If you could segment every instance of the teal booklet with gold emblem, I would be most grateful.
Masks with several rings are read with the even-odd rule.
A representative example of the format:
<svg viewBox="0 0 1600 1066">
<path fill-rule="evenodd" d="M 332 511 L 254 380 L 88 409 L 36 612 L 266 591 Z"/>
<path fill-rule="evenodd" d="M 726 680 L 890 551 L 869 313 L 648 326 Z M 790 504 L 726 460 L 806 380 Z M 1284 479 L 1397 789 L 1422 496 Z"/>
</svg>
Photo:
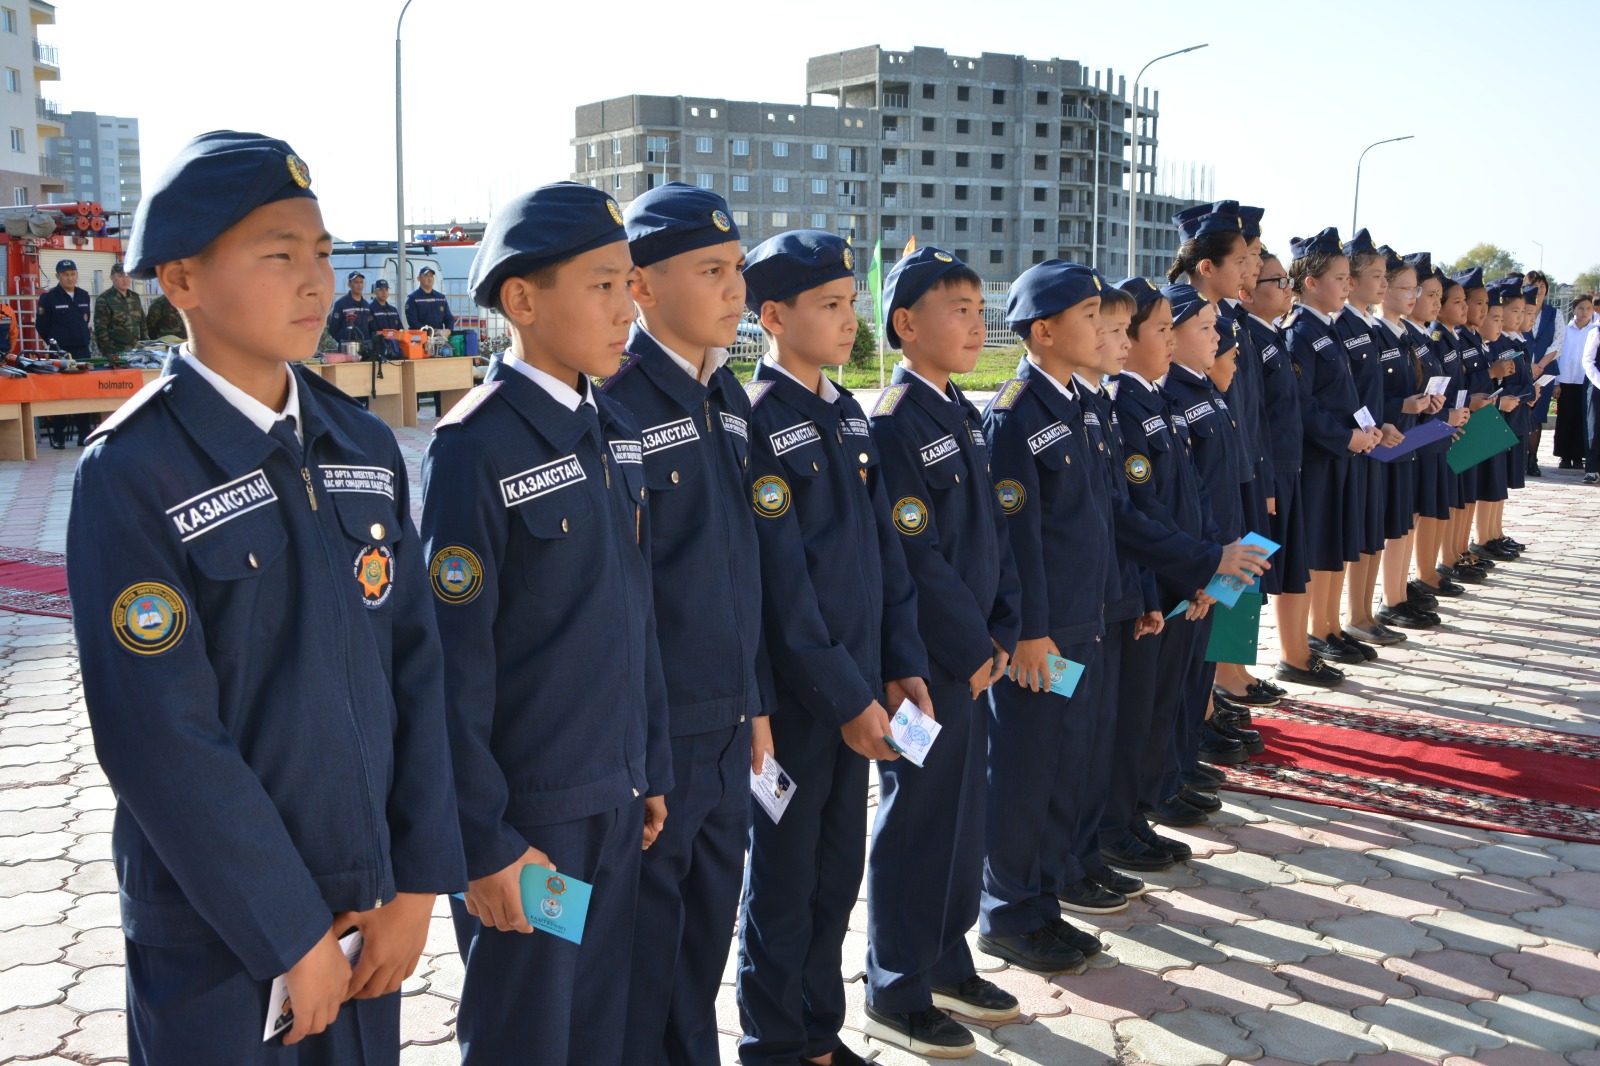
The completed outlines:
<svg viewBox="0 0 1600 1066">
<path fill-rule="evenodd" d="M 1069 698 L 1073 695 L 1085 669 L 1084 665 L 1060 656 L 1049 656 L 1048 661 L 1049 668 L 1048 687 L 1049 692 Z M 1014 666 L 1009 666 L 1006 674 L 1013 680 L 1017 680 L 1017 674 Z"/>
<path fill-rule="evenodd" d="M 533 927 L 575 943 L 581 943 L 592 891 L 590 884 L 539 865 L 526 865 L 521 870 L 521 891 L 525 915 Z"/>
<path fill-rule="evenodd" d="M 1231 608 L 1236 604 L 1241 594 L 1258 586 L 1255 578 L 1245 580 L 1229 575 L 1218 574 L 1214 576 L 1204 591 L 1224 607 Z M 1268 538 L 1258 533 L 1250 532 L 1240 539 L 1243 545 L 1256 545 L 1266 549 L 1266 557 L 1270 558 L 1281 546 Z"/>
</svg>

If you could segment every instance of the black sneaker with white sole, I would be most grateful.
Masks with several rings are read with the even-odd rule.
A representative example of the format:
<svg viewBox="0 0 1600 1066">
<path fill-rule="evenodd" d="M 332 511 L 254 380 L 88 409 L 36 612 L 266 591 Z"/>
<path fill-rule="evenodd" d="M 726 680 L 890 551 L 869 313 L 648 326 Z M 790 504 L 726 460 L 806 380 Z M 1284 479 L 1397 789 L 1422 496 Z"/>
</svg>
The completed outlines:
<svg viewBox="0 0 1600 1066">
<path fill-rule="evenodd" d="M 934 1006 L 975 1020 L 997 1022 L 1012 1020 L 1020 1015 L 1019 1001 L 1012 995 L 976 973 L 958 986 L 934 986 L 931 991 Z"/>
<path fill-rule="evenodd" d="M 1119 872 L 1107 866 L 1102 867 L 1088 874 L 1088 879 L 1117 894 L 1131 900 L 1145 894 L 1147 886 L 1141 879 Z"/>
<path fill-rule="evenodd" d="M 877 1011 L 869 1002 L 863 1006 L 864 1018 L 863 1033 L 869 1037 L 926 1057 L 947 1059 L 964 1058 L 976 1053 L 976 1041 L 969 1030 L 937 1007 L 932 1006 L 914 1013 L 893 1013 Z"/>
<path fill-rule="evenodd" d="M 1116 913 L 1126 909 L 1128 905 L 1127 898 L 1086 877 L 1078 882 L 1068 886 L 1057 893 L 1057 898 L 1064 909 L 1084 914 L 1105 914 Z"/>
</svg>

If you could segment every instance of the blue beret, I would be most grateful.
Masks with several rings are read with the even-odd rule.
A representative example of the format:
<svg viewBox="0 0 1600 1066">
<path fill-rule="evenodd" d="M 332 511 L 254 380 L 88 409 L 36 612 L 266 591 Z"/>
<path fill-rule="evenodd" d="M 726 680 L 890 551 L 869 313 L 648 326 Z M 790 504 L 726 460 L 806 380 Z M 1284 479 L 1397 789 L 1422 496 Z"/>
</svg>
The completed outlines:
<svg viewBox="0 0 1600 1066">
<path fill-rule="evenodd" d="M 525 275 L 626 238 L 621 211 L 612 197 L 590 186 L 568 181 L 545 185 L 516 197 L 495 212 L 486 228 L 470 268 L 468 282 L 474 301 L 482 307 L 498 308 L 500 287 L 507 278 Z"/>
<path fill-rule="evenodd" d="M 740 239 L 740 233 L 732 221 L 726 201 L 713 191 L 679 182 L 673 182 L 648 190 L 630 204 L 623 217 L 633 262 L 642 268 L 683 253 Z"/>
<path fill-rule="evenodd" d="M 158 265 L 196 255 L 259 207 L 288 198 L 303 197 L 314 199 L 309 169 L 286 142 L 258 134 L 224 130 L 202 134 L 187 143 L 151 187 L 147 187 L 135 215 L 125 259 L 128 274 L 141 279 L 153 278 Z"/>
<path fill-rule="evenodd" d="M 1030 267 L 1012 283 L 1008 293 L 1006 311 L 1006 325 L 1022 337 L 1027 337 L 1033 321 L 1052 316 L 1090 299 L 1097 299 L 1103 287 L 1100 275 L 1090 267 L 1054 259 Z"/>
<path fill-rule="evenodd" d="M 1343 254 L 1338 232 L 1336 228 L 1328 227 L 1312 238 L 1290 238 L 1291 261 L 1317 254 Z"/>
<path fill-rule="evenodd" d="M 1367 229 L 1362 228 L 1348 241 L 1341 246 L 1343 253 L 1348 257 L 1363 254 L 1372 254 L 1378 251 Z"/>
<path fill-rule="evenodd" d="M 1522 294 L 1525 300 L 1529 302 L 1535 302 L 1538 298 L 1538 284 L 1523 285 Z"/>
<path fill-rule="evenodd" d="M 1452 275 L 1452 279 L 1465 290 L 1469 290 L 1484 288 L 1483 272 L 1481 268 L 1475 267 Z"/>
<path fill-rule="evenodd" d="M 1404 256 L 1402 261 L 1415 269 L 1419 282 L 1425 281 L 1432 277 L 1434 272 L 1431 259 L 1431 252 L 1419 252 Z"/>
<path fill-rule="evenodd" d="M 893 325 L 893 316 L 896 309 L 912 307 L 946 272 L 965 265 L 953 255 L 930 246 L 920 248 L 896 262 L 884 280 L 882 297 L 885 309 L 885 340 L 891 348 L 900 349 L 900 338 Z"/>
<path fill-rule="evenodd" d="M 78 270 L 77 264 L 72 259 L 60 259 L 55 266 L 55 273 L 60 273 L 67 270 Z"/>
<path fill-rule="evenodd" d="M 1187 241 L 1212 233 L 1242 233 L 1242 222 L 1237 201 L 1225 200 L 1210 204 L 1198 205 L 1186 209 L 1172 216 L 1172 222 L 1179 230 L 1180 240 Z"/>
<path fill-rule="evenodd" d="M 1135 301 L 1137 309 L 1141 311 L 1162 297 L 1161 288 L 1145 277 L 1134 276 L 1123 280 L 1117 283 L 1115 287 L 1133 297 Z"/>
<path fill-rule="evenodd" d="M 765 301 L 783 301 L 836 280 L 854 277 L 855 254 L 848 242 L 834 234 L 818 230 L 792 230 L 778 234 L 759 245 L 747 255 L 744 276 L 747 287 L 746 306 L 757 315 Z"/>
<path fill-rule="evenodd" d="M 1185 284 L 1172 284 L 1162 288 L 1161 295 L 1167 298 L 1172 307 L 1174 328 L 1198 314 L 1201 309 L 1210 303 L 1209 299 L 1199 292 L 1195 287 Z"/>
<path fill-rule="evenodd" d="M 1495 281 L 1494 284 L 1500 284 L 1504 283 L 1515 282 L 1520 285 L 1524 282 L 1524 275 L 1521 273 L 1512 273 L 1503 276 Z"/>
<path fill-rule="evenodd" d="M 1253 240 L 1261 237 L 1261 220 L 1264 215 L 1264 208 L 1252 206 L 1240 206 L 1238 210 L 1241 224 L 1241 230 L 1247 240 Z"/>
<path fill-rule="evenodd" d="M 1503 306 L 1511 298 L 1521 299 L 1520 287 L 1501 285 L 1487 285 L 1488 306 L 1493 307 Z"/>
<path fill-rule="evenodd" d="M 1219 358 L 1237 346 L 1237 338 L 1236 323 L 1228 316 L 1219 314 L 1215 324 L 1215 328 L 1219 338 L 1218 348 L 1215 354 Z"/>
</svg>

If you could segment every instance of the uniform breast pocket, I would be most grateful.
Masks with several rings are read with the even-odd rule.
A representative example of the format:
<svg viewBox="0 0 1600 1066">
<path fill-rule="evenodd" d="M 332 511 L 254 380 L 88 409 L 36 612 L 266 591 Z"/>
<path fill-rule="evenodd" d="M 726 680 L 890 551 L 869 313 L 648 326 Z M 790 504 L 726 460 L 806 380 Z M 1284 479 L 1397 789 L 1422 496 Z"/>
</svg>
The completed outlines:
<svg viewBox="0 0 1600 1066">
<path fill-rule="evenodd" d="M 586 494 L 576 487 L 553 492 L 514 507 L 513 529 L 519 524 L 527 534 L 518 567 L 527 590 L 539 598 L 560 599 L 574 597 L 594 576 L 590 571 L 596 544 L 602 536 L 594 506 Z"/>
<path fill-rule="evenodd" d="M 704 495 L 699 487 L 705 476 L 700 458 L 685 449 L 676 449 L 646 459 L 644 466 L 633 468 L 642 478 L 642 485 L 648 489 L 647 497 L 641 498 L 637 484 L 629 482 L 634 503 L 648 503 L 652 536 L 656 538 L 674 539 L 703 525 L 708 516 L 704 505 Z M 618 464 L 623 470 L 631 472 L 627 464 Z"/>
<path fill-rule="evenodd" d="M 289 572 L 291 561 L 286 557 L 287 535 L 272 509 L 263 510 L 214 528 L 192 540 L 188 546 L 189 561 L 197 579 L 194 584 L 197 611 L 209 646 L 224 655 L 246 654 L 253 644 L 279 632 L 294 606 L 296 578 Z"/>
<path fill-rule="evenodd" d="M 783 466 L 788 474 L 803 481 L 821 476 L 829 468 L 829 459 L 820 446 L 813 445 L 785 453 L 780 457 Z"/>
<path fill-rule="evenodd" d="M 348 553 L 353 595 L 358 603 L 369 610 L 386 612 L 390 609 L 397 568 L 397 556 L 403 529 L 388 498 L 376 493 L 340 492 L 332 493 Z"/>
<path fill-rule="evenodd" d="M 924 468 L 924 476 L 931 492 L 938 494 L 946 493 L 968 483 L 972 475 L 963 456 L 958 453 Z"/>
<path fill-rule="evenodd" d="M 1215 437 L 1219 430 L 1217 415 L 1213 414 L 1197 419 L 1190 419 L 1189 424 L 1189 430 L 1192 438 L 1198 438 L 1205 440 Z"/>
</svg>

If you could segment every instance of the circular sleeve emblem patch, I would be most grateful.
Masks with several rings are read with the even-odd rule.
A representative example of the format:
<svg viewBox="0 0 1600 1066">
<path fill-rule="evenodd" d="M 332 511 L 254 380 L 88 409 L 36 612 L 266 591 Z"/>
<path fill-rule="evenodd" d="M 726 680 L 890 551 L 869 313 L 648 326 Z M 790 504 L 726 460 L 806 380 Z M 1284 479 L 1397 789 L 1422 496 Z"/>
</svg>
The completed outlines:
<svg viewBox="0 0 1600 1066">
<path fill-rule="evenodd" d="M 919 534 L 925 527 L 927 519 L 927 510 L 923 502 L 913 497 L 905 497 L 896 503 L 894 513 L 894 523 L 901 532 L 910 535 Z"/>
<path fill-rule="evenodd" d="M 759 515 L 770 518 L 781 517 L 789 508 L 791 497 L 789 488 L 782 478 L 774 476 L 767 476 L 758 480 L 753 487 L 752 493 L 754 508 Z"/>
<path fill-rule="evenodd" d="M 1125 470 L 1128 480 L 1135 484 L 1143 484 L 1149 481 L 1152 472 L 1150 462 L 1143 454 L 1133 454 L 1128 456 L 1125 462 Z"/>
<path fill-rule="evenodd" d="M 483 569 L 477 554 L 464 547 L 450 544 L 436 552 L 430 564 L 430 581 L 437 598 L 444 603 L 452 605 L 464 605 L 475 599 L 483 588 Z"/>
<path fill-rule="evenodd" d="M 369 545 L 362 548 L 355 559 L 354 570 L 361 592 L 363 605 L 369 608 L 378 608 L 388 601 L 393 588 L 393 557 L 390 548 L 381 545 L 375 546 Z"/>
<path fill-rule="evenodd" d="M 187 626 L 188 609 L 180 594 L 169 585 L 157 582 L 133 584 L 117 597 L 112 612 L 112 629 L 118 641 L 126 650 L 141 656 L 157 656 L 171 650 L 181 642 Z"/>
<path fill-rule="evenodd" d="M 1014 514 L 1022 509 L 1026 496 L 1024 488 L 1016 481 L 1008 479 L 996 483 L 995 490 L 1003 511 L 1007 515 Z"/>
</svg>

